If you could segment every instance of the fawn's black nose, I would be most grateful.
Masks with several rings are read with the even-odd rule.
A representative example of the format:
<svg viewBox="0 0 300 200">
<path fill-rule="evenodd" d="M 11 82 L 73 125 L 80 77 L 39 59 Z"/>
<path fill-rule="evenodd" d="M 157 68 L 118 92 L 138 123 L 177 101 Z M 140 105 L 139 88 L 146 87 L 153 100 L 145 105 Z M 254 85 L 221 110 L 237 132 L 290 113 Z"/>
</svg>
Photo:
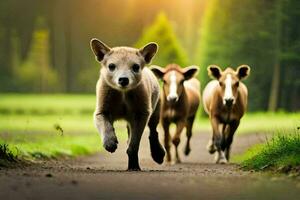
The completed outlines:
<svg viewBox="0 0 300 200">
<path fill-rule="evenodd" d="M 126 77 L 120 77 L 118 81 L 118 84 L 122 86 L 122 87 L 126 87 L 129 83 L 129 79 Z"/>
<path fill-rule="evenodd" d="M 232 106 L 234 99 L 233 98 L 229 98 L 224 100 L 226 101 L 225 102 L 226 106 Z"/>
</svg>

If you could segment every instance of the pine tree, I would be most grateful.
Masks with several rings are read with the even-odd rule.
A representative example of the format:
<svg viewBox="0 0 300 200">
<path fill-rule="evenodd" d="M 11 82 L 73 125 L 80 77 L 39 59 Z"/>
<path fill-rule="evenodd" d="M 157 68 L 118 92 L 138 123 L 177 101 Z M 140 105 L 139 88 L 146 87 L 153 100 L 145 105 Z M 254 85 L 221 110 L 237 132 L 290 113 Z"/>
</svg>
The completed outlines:
<svg viewBox="0 0 300 200">
<path fill-rule="evenodd" d="M 182 66 L 186 66 L 188 63 L 188 59 L 186 54 L 183 48 L 180 44 L 175 34 L 170 22 L 164 13 L 159 13 L 152 25 L 151 25 L 144 30 L 141 37 L 135 45 L 138 48 L 150 42 L 156 42 L 159 46 L 159 50 L 152 63 L 157 65 L 164 66 L 170 63 L 176 63 Z"/>
</svg>

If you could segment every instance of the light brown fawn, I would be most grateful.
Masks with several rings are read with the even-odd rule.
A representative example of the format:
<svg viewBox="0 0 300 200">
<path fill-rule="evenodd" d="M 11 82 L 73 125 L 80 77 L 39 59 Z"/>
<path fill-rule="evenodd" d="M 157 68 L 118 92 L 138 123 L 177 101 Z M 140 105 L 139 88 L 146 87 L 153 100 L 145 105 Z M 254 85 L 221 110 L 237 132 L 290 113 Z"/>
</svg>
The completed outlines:
<svg viewBox="0 0 300 200">
<path fill-rule="evenodd" d="M 180 137 L 182 130 L 186 127 L 187 142 L 184 153 L 188 155 L 191 150 L 190 145 L 190 141 L 192 134 L 192 130 L 193 124 L 195 117 L 200 101 L 200 82 L 193 76 L 198 72 L 198 67 L 193 66 L 182 68 L 176 64 L 171 64 L 163 68 L 156 66 L 151 67 L 151 69 L 155 74 L 158 78 L 162 79 L 164 83 L 163 86 L 161 115 L 161 120 L 165 135 L 164 142 L 165 140 L 165 147 L 167 154 L 167 161 L 170 162 L 171 160 L 170 147 L 170 136 L 169 127 L 171 123 L 175 123 L 177 128 L 174 137 L 171 139 L 175 147 L 176 158 L 176 162 L 179 163 L 180 159 L 178 152 L 178 146 L 180 142 Z"/>
<path fill-rule="evenodd" d="M 127 47 L 117 47 L 111 48 L 94 38 L 91 42 L 91 47 L 96 57 L 97 61 L 101 63 L 100 77 L 97 83 L 96 93 L 97 95 L 96 109 L 94 115 L 95 124 L 102 137 L 103 146 L 108 151 L 112 153 L 117 149 L 118 142 L 113 125 L 114 121 L 124 118 L 127 122 L 129 140 L 127 152 L 128 156 L 128 170 L 140 170 L 138 155 L 139 147 L 141 138 L 146 125 L 148 125 L 150 132 L 149 140 L 152 158 L 160 165 L 163 161 L 165 153 L 163 147 L 160 145 L 156 128 L 159 122 L 160 112 L 160 97 L 159 84 L 154 74 L 144 65 L 150 63 L 157 50 L 158 46 L 154 43 L 148 43 L 145 47 L 138 49 Z"/>
<path fill-rule="evenodd" d="M 223 71 L 217 65 L 212 65 L 208 67 L 208 74 L 216 80 L 210 81 L 206 86 L 203 92 L 203 106 L 205 111 L 209 115 L 213 132 L 212 138 L 209 142 L 207 148 L 210 154 L 217 152 L 215 159 L 216 163 L 228 163 L 230 156 L 230 149 L 233 139 L 234 134 L 240 124 L 240 120 L 244 114 L 247 108 L 248 91 L 246 86 L 240 81 L 246 78 L 250 73 L 250 67 L 246 65 L 239 66 L 236 71 L 231 68 L 227 68 Z"/>
</svg>

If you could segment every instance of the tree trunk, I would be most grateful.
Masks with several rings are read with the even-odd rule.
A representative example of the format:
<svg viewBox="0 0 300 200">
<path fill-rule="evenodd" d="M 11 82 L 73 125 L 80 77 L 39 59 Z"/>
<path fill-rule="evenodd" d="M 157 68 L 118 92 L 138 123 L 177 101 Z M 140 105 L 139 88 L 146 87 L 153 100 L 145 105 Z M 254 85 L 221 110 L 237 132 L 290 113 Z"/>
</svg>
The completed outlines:
<svg viewBox="0 0 300 200">
<path fill-rule="evenodd" d="M 280 81 L 280 65 L 278 62 L 276 65 L 275 63 L 274 70 L 272 80 L 271 91 L 270 95 L 269 100 L 268 110 L 274 112 L 276 111 L 278 104 L 279 91 Z"/>
<path fill-rule="evenodd" d="M 64 33 L 66 50 L 66 67 L 65 65 L 66 71 L 66 77 L 65 75 L 66 81 L 66 90 L 67 92 L 71 92 L 74 91 L 74 87 L 75 77 L 74 70 L 72 67 L 72 44 L 72 21 L 71 10 L 70 6 L 69 6 L 65 12 L 65 26 L 64 24 L 65 29 Z"/>
<path fill-rule="evenodd" d="M 59 81 L 61 90 L 61 92 L 67 92 L 67 79 L 66 58 L 66 40 L 64 32 L 65 32 L 65 24 L 63 19 L 64 17 L 64 12 L 65 6 L 64 1 L 55 1 L 54 4 L 52 19 L 53 20 L 52 27 L 51 39 L 52 45 L 51 44 L 53 56 L 52 57 L 53 64 L 56 69 L 57 69 L 59 77 Z"/>
<path fill-rule="evenodd" d="M 280 46 L 281 38 L 281 34 L 282 12 L 282 8 L 281 3 L 279 0 L 277 3 L 277 7 L 275 15 L 276 25 L 275 31 L 276 37 L 275 51 L 274 64 L 275 62 L 272 78 L 270 95 L 269 97 L 268 110 L 274 112 L 277 110 L 278 105 L 278 101 L 280 84 L 280 64 L 281 44 Z"/>
</svg>

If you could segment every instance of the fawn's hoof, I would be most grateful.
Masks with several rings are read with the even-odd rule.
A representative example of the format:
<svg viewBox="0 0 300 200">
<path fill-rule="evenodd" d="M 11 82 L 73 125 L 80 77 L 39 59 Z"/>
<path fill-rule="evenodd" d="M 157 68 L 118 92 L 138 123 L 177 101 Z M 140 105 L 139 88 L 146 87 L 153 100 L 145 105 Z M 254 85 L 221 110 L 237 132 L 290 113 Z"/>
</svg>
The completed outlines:
<svg viewBox="0 0 300 200">
<path fill-rule="evenodd" d="M 167 153 L 166 159 L 164 160 L 168 163 L 171 163 L 171 155 Z"/>
<path fill-rule="evenodd" d="M 118 141 L 116 137 L 114 136 L 112 137 L 105 137 L 103 142 L 103 146 L 107 151 L 111 153 L 115 152 L 116 148 L 117 150 Z"/>
<path fill-rule="evenodd" d="M 227 164 L 228 162 L 226 158 L 221 158 L 223 159 L 220 159 L 218 163 L 221 164 Z"/>
<path fill-rule="evenodd" d="M 126 170 L 128 171 L 141 171 L 141 169 L 138 165 L 138 167 L 131 167 Z"/>
<path fill-rule="evenodd" d="M 176 159 L 170 163 L 173 165 L 180 164 L 181 162 L 181 160 L 180 159 Z"/>
<path fill-rule="evenodd" d="M 165 154 L 165 152 L 161 145 L 159 145 L 160 147 L 153 149 L 151 152 L 152 157 L 155 162 L 159 164 L 162 164 L 164 160 Z"/>
<path fill-rule="evenodd" d="M 209 141 L 206 147 L 209 153 L 212 154 L 216 152 L 216 148 L 215 145 L 214 145 L 212 140 L 209 140 Z"/>
<path fill-rule="evenodd" d="M 186 147 L 184 153 L 186 156 L 189 155 L 189 154 L 191 150 L 189 147 Z"/>
<path fill-rule="evenodd" d="M 224 154 L 224 152 L 219 152 L 221 153 L 217 153 L 215 157 L 215 162 L 218 164 L 224 164 L 228 163 L 228 162 Z"/>
<path fill-rule="evenodd" d="M 154 161 L 159 164 L 162 164 L 164 160 L 165 154 L 164 148 L 162 146 L 159 142 L 158 139 L 148 138 L 150 139 L 150 143 L 151 155 Z"/>
</svg>

